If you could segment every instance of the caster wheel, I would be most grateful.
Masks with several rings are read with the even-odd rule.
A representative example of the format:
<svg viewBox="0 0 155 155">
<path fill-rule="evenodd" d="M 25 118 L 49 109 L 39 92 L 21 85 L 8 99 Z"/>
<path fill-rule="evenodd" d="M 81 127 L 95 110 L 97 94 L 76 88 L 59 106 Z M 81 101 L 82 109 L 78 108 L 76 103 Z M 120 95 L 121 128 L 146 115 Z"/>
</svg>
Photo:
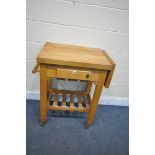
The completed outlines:
<svg viewBox="0 0 155 155">
<path fill-rule="evenodd" d="M 86 129 L 87 129 L 92 125 L 87 125 L 86 123 L 85 128 Z"/>
<path fill-rule="evenodd" d="M 40 126 L 44 126 L 46 124 L 41 122 L 40 121 Z"/>
</svg>

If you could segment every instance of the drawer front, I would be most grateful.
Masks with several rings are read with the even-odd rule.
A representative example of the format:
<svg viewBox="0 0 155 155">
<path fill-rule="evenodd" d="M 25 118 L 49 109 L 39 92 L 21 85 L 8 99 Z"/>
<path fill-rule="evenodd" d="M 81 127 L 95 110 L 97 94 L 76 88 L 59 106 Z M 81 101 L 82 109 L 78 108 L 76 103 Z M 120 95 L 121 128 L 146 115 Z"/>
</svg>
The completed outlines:
<svg viewBox="0 0 155 155">
<path fill-rule="evenodd" d="M 69 69 L 64 69 L 58 68 L 57 71 L 57 78 L 62 78 L 71 79 L 84 80 L 97 81 L 99 77 L 99 73 L 94 73 L 90 71 L 73 70 Z"/>
</svg>

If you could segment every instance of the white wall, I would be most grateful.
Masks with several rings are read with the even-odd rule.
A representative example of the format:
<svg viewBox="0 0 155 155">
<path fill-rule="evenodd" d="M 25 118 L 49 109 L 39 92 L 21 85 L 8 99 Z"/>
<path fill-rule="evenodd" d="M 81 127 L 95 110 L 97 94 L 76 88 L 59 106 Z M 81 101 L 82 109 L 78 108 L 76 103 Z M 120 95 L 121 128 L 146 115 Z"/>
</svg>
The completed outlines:
<svg viewBox="0 0 155 155">
<path fill-rule="evenodd" d="M 39 74 L 32 75 L 31 70 L 35 63 L 35 59 L 45 41 L 53 42 L 71 44 L 94 47 L 97 47 L 106 50 L 116 63 L 117 64 L 112 81 L 111 85 L 109 89 L 104 89 L 102 95 L 110 98 L 128 98 L 128 89 L 129 77 L 128 69 L 129 71 L 128 60 L 129 53 L 128 44 L 128 0 L 27 0 L 27 91 L 39 91 Z"/>
</svg>

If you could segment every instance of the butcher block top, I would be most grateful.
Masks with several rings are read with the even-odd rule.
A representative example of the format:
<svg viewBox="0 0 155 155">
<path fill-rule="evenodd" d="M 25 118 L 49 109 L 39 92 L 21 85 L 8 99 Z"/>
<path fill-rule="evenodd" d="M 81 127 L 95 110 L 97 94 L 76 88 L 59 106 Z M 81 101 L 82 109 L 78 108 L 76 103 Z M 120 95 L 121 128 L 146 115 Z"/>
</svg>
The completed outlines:
<svg viewBox="0 0 155 155">
<path fill-rule="evenodd" d="M 48 64 L 60 65 L 65 66 L 76 67 L 89 68 L 103 70 L 110 70 L 114 68 L 115 64 L 105 51 L 102 50 L 97 48 L 81 47 L 82 46 L 67 45 L 63 44 L 51 43 L 47 42 L 42 49 L 37 58 L 37 62 L 39 63 Z"/>
</svg>

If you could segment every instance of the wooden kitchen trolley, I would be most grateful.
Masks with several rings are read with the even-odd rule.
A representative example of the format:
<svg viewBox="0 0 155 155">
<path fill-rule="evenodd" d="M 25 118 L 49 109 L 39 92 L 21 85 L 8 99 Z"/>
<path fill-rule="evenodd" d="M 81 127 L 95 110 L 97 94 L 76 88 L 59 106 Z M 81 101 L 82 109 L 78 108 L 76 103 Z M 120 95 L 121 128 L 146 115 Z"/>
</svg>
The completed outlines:
<svg viewBox="0 0 155 155">
<path fill-rule="evenodd" d="M 88 115 L 86 125 L 87 128 L 92 124 L 96 111 L 98 103 L 103 87 L 108 88 L 110 84 L 113 74 L 115 68 L 115 64 L 105 51 L 97 48 L 93 48 L 62 44 L 52 43 L 46 42 L 41 51 L 37 57 L 37 62 L 32 71 L 32 73 L 39 72 L 40 70 L 40 120 L 42 124 L 46 124 L 47 114 L 47 110 L 55 110 L 68 111 L 75 112 L 73 111 L 86 112 Z M 52 78 L 67 80 L 82 81 L 86 81 L 87 83 L 85 91 L 78 91 L 64 90 L 52 89 Z M 93 82 L 95 85 L 94 93 L 92 98 L 90 97 L 90 93 L 92 85 Z M 58 99 L 61 98 L 61 101 Z M 66 100 L 69 98 L 69 101 Z"/>
</svg>

